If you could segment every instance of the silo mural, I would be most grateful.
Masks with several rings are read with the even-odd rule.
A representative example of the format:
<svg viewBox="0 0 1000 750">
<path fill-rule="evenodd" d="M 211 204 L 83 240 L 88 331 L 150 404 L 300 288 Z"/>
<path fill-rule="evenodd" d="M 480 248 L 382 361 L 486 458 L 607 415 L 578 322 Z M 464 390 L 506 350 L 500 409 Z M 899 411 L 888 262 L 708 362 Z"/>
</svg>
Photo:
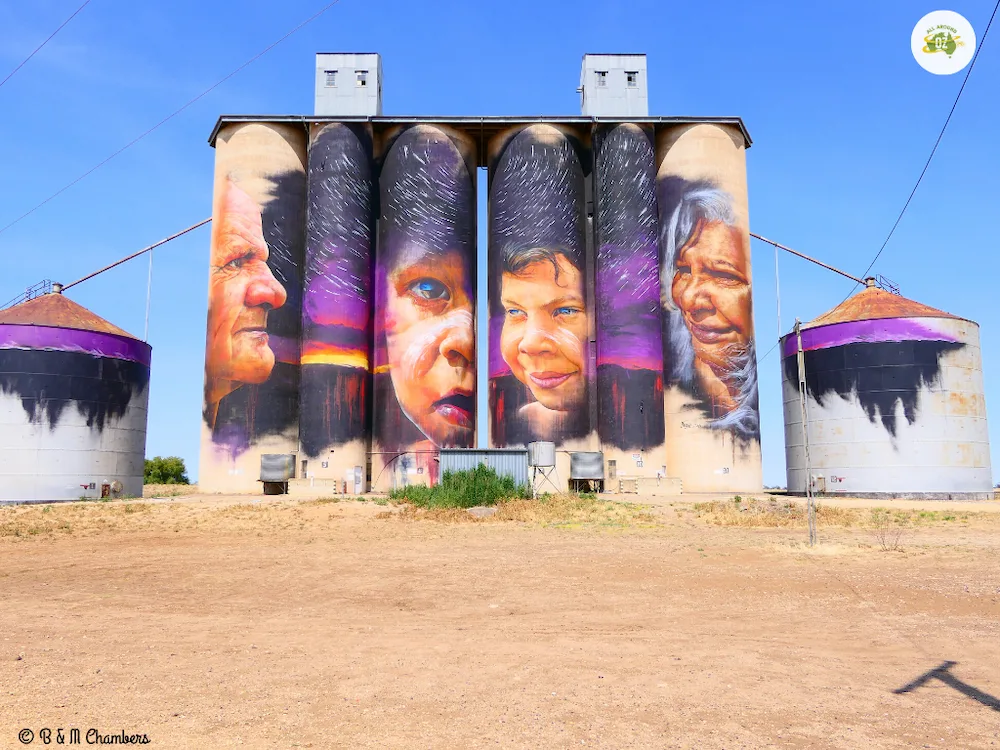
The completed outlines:
<svg viewBox="0 0 1000 750">
<path fill-rule="evenodd" d="M 585 174 L 579 142 L 564 131 L 548 124 L 536 124 L 496 137 L 491 145 L 492 161 L 489 202 L 489 257 L 490 313 L 489 371 L 490 436 L 493 447 L 519 446 L 535 440 L 549 440 L 561 445 L 586 438 L 591 430 L 592 373 L 590 343 L 592 312 L 588 307 L 585 200 Z"/>
<path fill-rule="evenodd" d="M 436 481 L 436 450 L 440 447 L 474 447 L 475 437 L 475 328 L 476 210 L 474 172 L 474 143 L 460 133 L 440 126 L 416 125 L 403 128 L 388 139 L 379 181 L 381 215 L 376 259 L 375 352 L 372 483 L 377 488 Z"/>
<path fill-rule="evenodd" d="M 297 450 L 298 436 L 302 273 L 306 210 L 305 135 L 301 128 L 283 124 L 248 123 L 226 125 L 217 138 L 213 221 L 210 257 L 204 420 L 200 482 L 205 489 L 256 490 L 262 453 L 292 453 Z"/>
<path fill-rule="evenodd" d="M 665 360 L 668 389 L 665 397 L 668 473 L 681 479 L 686 491 L 758 490 L 761 486 L 757 369 L 753 328 L 744 139 L 731 125 L 699 124 L 670 127 L 659 133 L 657 188 Z"/>
<path fill-rule="evenodd" d="M 308 460 L 304 475 L 342 481 L 350 474 L 348 485 L 353 489 L 355 472 L 365 469 L 369 447 L 371 384 L 372 290 L 375 175 L 370 124 L 333 124 L 317 127 L 310 145 L 308 167 L 308 207 L 305 274 L 302 309 L 302 335 L 299 431 L 301 448 Z"/>
<path fill-rule="evenodd" d="M 665 476 L 663 374 L 657 229 L 656 169 L 652 128 L 631 124 L 600 125 L 594 132 L 594 191 L 595 269 L 598 434 L 608 467 L 607 476 Z"/>
<path fill-rule="evenodd" d="M 912 495 L 962 498 L 993 499 L 978 325 L 870 286 L 833 310 L 803 327 L 802 334 L 812 486 L 817 493 L 861 495 Z M 783 386 L 789 492 L 805 493 L 807 479 L 799 386 L 796 334 L 783 338 Z"/>
<path fill-rule="evenodd" d="M 208 490 L 255 490 L 263 453 L 294 454 L 297 476 L 316 486 L 357 491 L 436 481 L 440 447 L 474 447 L 476 431 L 476 168 L 489 165 L 487 284 L 489 290 L 488 389 L 490 446 L 502 449 L 544 439 L 560 446 L 557 476 L 568 480 L 569 451 L 604 451 L 606 478 L 633 478 L 688 491 L 754 491 L 761 483 L 756 359 L 752 317 L 744 132 L 739 122 L 674 124 L 545 122 L 437 124 L 375 118 L 361 122 L 221 122 L 214 139 L 217 150 L 210 279 L 201 484 Z"/>
<path fill-rule="evenodd" d="M 138 497 L 142 495 L 151 347 L 56 292 L 0 312 L 0 449 L 4 458 L 0 476 L 0 501 L 50 501 L 102 497 Z"/>
</svg>

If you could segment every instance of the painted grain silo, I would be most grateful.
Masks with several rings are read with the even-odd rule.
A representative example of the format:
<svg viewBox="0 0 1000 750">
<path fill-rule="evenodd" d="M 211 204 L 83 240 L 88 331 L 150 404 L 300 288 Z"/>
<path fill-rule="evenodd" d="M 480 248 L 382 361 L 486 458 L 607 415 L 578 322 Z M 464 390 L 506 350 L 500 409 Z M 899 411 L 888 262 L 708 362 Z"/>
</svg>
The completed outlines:
<svg viewBox="0 0 1000 750">
<path fill-rule="evenodd" d="M 877 288 L 869 278 L 866 288 L 829 312 L 800 327 L 805 377 L 805 420 L 807 425 L 809 462 L 807 469 L 798 365 L 799 337 L 793 332 L 782 339 L 783 364 L 782 369 L 788 490 L 803 495 L 808 475 L 815 493 L 878 497 L 909 496 L 942 499 L 992 499 L 992 484 L 978 324 Z"/>
<path fill-rule="evenodd" d="M 756 346 L 753 323 L 746 152 L 749 141 L 733 123 L 686 123 L 660 129 L 657 134 L 657 195 L 664 356 L 664 397 L 667 475 L 681 479 L 685 492 L 757 492 L 762 488 L 762 474 Z"/>
<path fill-rule="evenodd" d="M 18 502 L 74 500 L 84 497 L 138 496 L 142 495 L 151 347 L 55 291 L 0 312 L 0 449 L 4 458 L 0 471 L 0 502 Z"/>
<path fill-rule="evenodd" d="M 260 489 L 263 455 L 283 456 L 283 466 L 292 469 L 299 438 L 300 353 L 302 326 L 303 268 L 305 249 L 307 181 L 307 137 L 304 129 L 287 123 L 233 122 L 221 127 L 214 140 L 216 150 L 212 235 L 209 250 L 208 300 L 205 359 L 205 383 L 199 482 L 202 491 L 252 492 Z"/>
</svg>

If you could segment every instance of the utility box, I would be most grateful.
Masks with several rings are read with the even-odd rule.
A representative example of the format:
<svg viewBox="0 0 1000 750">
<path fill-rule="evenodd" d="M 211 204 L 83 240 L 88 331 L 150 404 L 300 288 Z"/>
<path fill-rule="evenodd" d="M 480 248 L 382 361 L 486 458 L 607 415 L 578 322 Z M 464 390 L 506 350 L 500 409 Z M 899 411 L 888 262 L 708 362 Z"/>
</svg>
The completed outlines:
<svg viewBox="0 0 1000 750">
<path fill-rule="evenodd" d="M 581 114 L 585 116 L 628 117 L 648 117 L 648 93 L 646 56 L 642 54 L 584 54 L 582 64 L 579 92 L 581 99 Z"/>
<path fill-rule="evenodd" d="M 376 53 L 316 53 L 315 116 L 369 117 L 382 115 L 382 79 L 381 56 Z"/>
<path fill-rule="evenodd" d="M 260 481 L 267 482 L 286 482 L 295 476 L 295 456 L 291 454 L 261 454 Z"/>
<path fill-rule="evenodd" d="M 599 452 L 572 452 L 570 455 L 571 479 L 590 480 L 604 480 L 604 466 L 603 453 Z"/>
</svg>

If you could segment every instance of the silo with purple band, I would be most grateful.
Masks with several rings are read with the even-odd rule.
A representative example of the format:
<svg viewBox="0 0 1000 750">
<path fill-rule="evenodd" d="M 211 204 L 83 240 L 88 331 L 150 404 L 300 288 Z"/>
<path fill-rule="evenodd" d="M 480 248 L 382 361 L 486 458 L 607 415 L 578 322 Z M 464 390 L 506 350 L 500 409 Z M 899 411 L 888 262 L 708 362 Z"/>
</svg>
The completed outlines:
<svg viewBox="0 0 1000 750">
<path fill-rule="evenodd" d="M 5 456 L 0 474 L 0 503 L 68 501 L 83 498 L 142 496 L 151 347 L 58 293 L 51 293 L 0 312 L 0 452 Z"/>
<path fill-rule="evenodd" d="M 652 127 L 627 123 L 597 126 L 593 135 L 594 169 L 595 288 L 597 369 L 597 426 L 609 481 L 629 477 L 665 478 L 663 372 L 657 238 L 656 166 Z"/>
<path fill-rule="evenodd" d="M 801 343 L 805 382 L 805 415 L 807 430 L 803 431 L 803 412 L 798 363 L 799 339 L 793 332 L 781 340 L 788 491 L 804 495 L 808 482 L 815 494 L 886 497 L 993 500 L 993 492 L 978 324 L 876 288 L 871 279 L 867 288 L 801 328 Z M 804 449 L 808 435 L 809 461 Z"/>
<path fill-rule="evenodd" d="M 371 125 L 366 123 L 315 125 L 309 149 L 308 166 L 308 199 L 305 274 L 303 289 L 299 435 L 305 478 L 331 482 L 339 489 L 346 480 L 349 491 L 355 491 L 356 478 L 362 475 L 370 448 L 371 371 L 375 182 Z"/>
</svg>

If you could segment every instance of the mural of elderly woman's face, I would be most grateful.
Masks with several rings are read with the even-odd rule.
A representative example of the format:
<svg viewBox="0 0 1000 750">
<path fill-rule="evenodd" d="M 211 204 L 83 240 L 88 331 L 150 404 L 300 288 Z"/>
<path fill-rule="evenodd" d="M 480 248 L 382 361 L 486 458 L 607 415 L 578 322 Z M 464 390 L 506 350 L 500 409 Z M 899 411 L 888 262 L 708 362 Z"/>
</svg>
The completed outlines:
<svg viewBox="0 0 1000 750">
<path fill-rule="evenodd" d="M 383 319 L 391 378 L 400 407 L 421 432 L 437 445 L 471 445 L 474 435 L 474 326 L 470 271 L 467 262 L 459 252 L 424 254 L 417 252 L 403 254 L 403 260 L 387 273 Z"/>
<path fill-rule="evenodd" d="M 671 288 L 673 301 L 681 311 L 686 326 L 690 332 L 696 358 L 716 370 L 730 370 L 734 357 L 746 352 L 752 337 L 751 293 L 748 262 L 741 231 L 722 222 L 703 222 L 697 226 L 691 238 L 678 252 Z"/>
<path fill-rule="evenodd" d="M 541 260 L 531 263 L 514 273 L 504 272 L 501 281 L 501 302 L 505 310 L 500 342 L 501 354 L 515 377 L 529 389 L 533 397 L 546 408 L 559 411 L 569 411 L 582 408 L 586 390 L 586 367 L 585 356 L 588 328 L 582 272 L 562 254 L 555 254 L 555 261 Z"/>
<path fill-rule="evenodd" d="M 269 253 L 262 230 L 261 209 L 248 194 L 231 182 L 226 184 L 219 214 L 216 219 L 211 250 L 206 368 L 210 401 L 216 401 L 241 383 L 261 383 L 270 375 L 275 359 L 269 344 L 266 328 L 269 311 L 284 305 L 287 293 L 275 278 L 267 264 Z"/>
</svg>

